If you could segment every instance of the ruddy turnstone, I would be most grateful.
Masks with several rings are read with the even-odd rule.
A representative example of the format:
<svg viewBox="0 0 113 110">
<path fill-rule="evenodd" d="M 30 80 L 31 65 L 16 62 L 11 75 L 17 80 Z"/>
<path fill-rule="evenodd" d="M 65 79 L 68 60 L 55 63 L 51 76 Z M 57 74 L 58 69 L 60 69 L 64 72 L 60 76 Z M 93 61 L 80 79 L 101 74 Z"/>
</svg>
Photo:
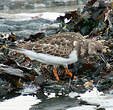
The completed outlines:
<svg viewBox="0 0 113 110">
<path fill-rule="evenodd" d="M 90 55 L 100 55 L 102 52 L 102 44 L 100 42 L 83 38 L 83 36 L 81 34 L 72 32 L 62 32 L 64 33 L 60 33 L 45 37 L 42 39 L 35 42 L 29 42 L 22 45 L 21 44 L 17 46 L 19 47 L 17 51 L 21 53 L 23 53 L 28 56 L 31 60 L 36 60 L 43 63 L 54 66 L 53 72 L 57 80 L 59 81 L 59 78 L 57 74 L 57 69 L 55 68 L 59 65 L 63 65 L 65 67 L 65 71 L 68 75 L 72 77 L 72 73 L 69 71 L 68 66 L 70 64 L 77 62 L 80 57 L 84 57 L 84 56 L 89 54 Z M 74 79 L 76 79 L 76 76 L 74 76 Z"/>
</svg>

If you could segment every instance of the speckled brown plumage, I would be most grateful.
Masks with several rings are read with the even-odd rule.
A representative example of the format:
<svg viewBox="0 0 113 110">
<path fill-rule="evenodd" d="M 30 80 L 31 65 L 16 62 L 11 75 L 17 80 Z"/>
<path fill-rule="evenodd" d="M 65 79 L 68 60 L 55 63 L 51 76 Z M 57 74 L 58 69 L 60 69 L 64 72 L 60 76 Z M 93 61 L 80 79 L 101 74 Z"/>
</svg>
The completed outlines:
<svg viewBox="0 0 113 110">
<path fill-rule="evenodd" d="M 26 43 L 22 45 L 19 45 L 19 48 L 23 48 L 25 49 L 32 50 L 38 53 L 50 54 L 51 55 L 64 57 L 68 57 L 71 52 L 72 52 L 73 48 L 73 43 L 76 39 L 76 41 L 84 39 L 83 38 L 83 36 L 81 34 L 72 32 L 65 32 L 63 33 L 56 34 L 49 36 L 48 36 L 40 40 L 39 41 Z"/>
</svg>

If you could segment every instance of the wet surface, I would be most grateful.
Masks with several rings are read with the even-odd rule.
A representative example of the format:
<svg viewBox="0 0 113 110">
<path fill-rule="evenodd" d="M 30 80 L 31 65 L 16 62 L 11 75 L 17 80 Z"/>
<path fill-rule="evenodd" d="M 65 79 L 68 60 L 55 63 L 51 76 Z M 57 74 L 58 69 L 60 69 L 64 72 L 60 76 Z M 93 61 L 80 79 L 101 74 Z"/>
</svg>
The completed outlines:
<svg viewBox="0 0 113 110">
<path fill-rule="evenodd" d="M 37 105 L 33 105 L 31 109 L 30 107 L 30 110 L 37 110 L 35 109 L 40 110 L 64 110 L 70 107 L 73 107 L 78 105 L 77 99 L 73 99 L 68 97 L 62 96 L 58 97 L 49 99 L 47 99 L 41 102 Z"/>
</svg>

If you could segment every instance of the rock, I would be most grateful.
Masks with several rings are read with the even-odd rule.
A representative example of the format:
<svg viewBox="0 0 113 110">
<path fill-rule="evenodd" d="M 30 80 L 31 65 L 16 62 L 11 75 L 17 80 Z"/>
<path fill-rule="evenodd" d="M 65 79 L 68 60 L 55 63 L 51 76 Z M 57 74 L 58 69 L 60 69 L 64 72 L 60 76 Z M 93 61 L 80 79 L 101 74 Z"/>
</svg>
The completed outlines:
<svg viewBox="0 0 113 110">
<path fill-rule="evenodd" d="M 0 100 L 2 100 L 3 96 L 5 98 L 7 94 L 13 90 L 13 88 L 9 87 L 9 82 L 7 82 L 7 81 L 0 78 Z"/>
<path fill-rule="evenodd" d="M 49 20 L 43 19 L 42 18 L 34 19 L 31 18 L 31 20 L 26 20 L 22 21 L 18 20 L 16 21 L 11 19 L 13 18 L 13 19 L 15 18 L 16 20 L 16 16 L 14 15 L 8 15 L 11 17 L 7 18 L 7 14 L 6 17 L 4 14 L 4 19 L 0 19 L 0 33 L 5 33 L 6 35 L 6 33 L 10 34 L 10 32 L 12 32 L 20 38 L 17 39 L 25 37 L 28 38 L 31 34 L 35 34 L 41 31 L 39 30 L 42 30 L 46 35 L 50 35 L 56 33 L 56 31 L 58 27 L 58 25 L 54 25 L 54 22 Z M 46 28 L 45 26 L 44 24 L 46 24 Z"/>
<path fill-rule="evenodd" d="M 71 98 L 63 96 L 58 96 L 60 97 L 49 98 L 43 101 L 38 104 L 33 105 L 29 110 L 37 110 L 35 109 L 40 110 L 65 110 L 70 107 L 73 107 L 78 105 L 78 100 L 74 98 Z"/>
<path fill-rule="evenodd" d="M 1 64 L 0 65 L 0 74 L 7 74 L 20 77 L 23 78 L 24 76 L 23 71 L 19 69 L 15 69 L 9 66 L 8 66 Z"/>
<path fill-rule="evenodd" d="M 98 110 L 105 110 L 105 108 L 97 108 L 99 109 L 95 109 Z"/>
</svg>

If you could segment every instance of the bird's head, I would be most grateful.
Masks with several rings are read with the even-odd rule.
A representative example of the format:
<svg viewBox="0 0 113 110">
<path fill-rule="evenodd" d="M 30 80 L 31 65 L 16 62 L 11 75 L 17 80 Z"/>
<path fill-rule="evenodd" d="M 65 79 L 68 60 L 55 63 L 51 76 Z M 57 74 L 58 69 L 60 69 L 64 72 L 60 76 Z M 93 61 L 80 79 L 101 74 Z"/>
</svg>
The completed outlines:
<svg viewBox="0 0 113 110">
<path fill-rule="evenodd" d="M 91 56 L 97 56 L 105 63 L 107 68 L 110 68 L 110 64 L 109 64 L 104 56 L 103 51 L 104 46 L 103 43 L 102 43 L 99 41 L 91 41 L 90 43 L 89 41 L 88 48 L 88 54 Z"/>
<path fill-rule="evenodd" d="M 108 63 L 106 59 L 103 54 L 104 46 L 102 42 L 98 41 L 93 39 L 94 40 L 90 39 L 83 39 L 82 41 L 78 41 L 77 44 L 79 44 L 75 47 L 77 47 L 78 55 L 79 56 L 81 57 L 79 58 L 83 58 L 87 56 L 91 56 L 92 57 L 96 56 L 99 57 L 107 66 Z"/>
<path fill-rule="evenodd" d="M 88 54 L 91 56 L 96 56 L 94 55 L 99 56 L 103 53 L 103 45 L 100 41 L 90 40 L 89 39 L 88 46 Z"/>
<path fill-rule="evenodd" d="M 83 41 L 78 44 L 80 44 L 79 48 L 80 46 L 79 50 L 80 48 L 80 55 L 81 57 L 90 56 L 98 56 L 102 54 L 103 52 L 103 44 L 100 42 L 95 40 L 89 39 L 83 39 L 85 40 L 81 40 Z"/>
</svg>

